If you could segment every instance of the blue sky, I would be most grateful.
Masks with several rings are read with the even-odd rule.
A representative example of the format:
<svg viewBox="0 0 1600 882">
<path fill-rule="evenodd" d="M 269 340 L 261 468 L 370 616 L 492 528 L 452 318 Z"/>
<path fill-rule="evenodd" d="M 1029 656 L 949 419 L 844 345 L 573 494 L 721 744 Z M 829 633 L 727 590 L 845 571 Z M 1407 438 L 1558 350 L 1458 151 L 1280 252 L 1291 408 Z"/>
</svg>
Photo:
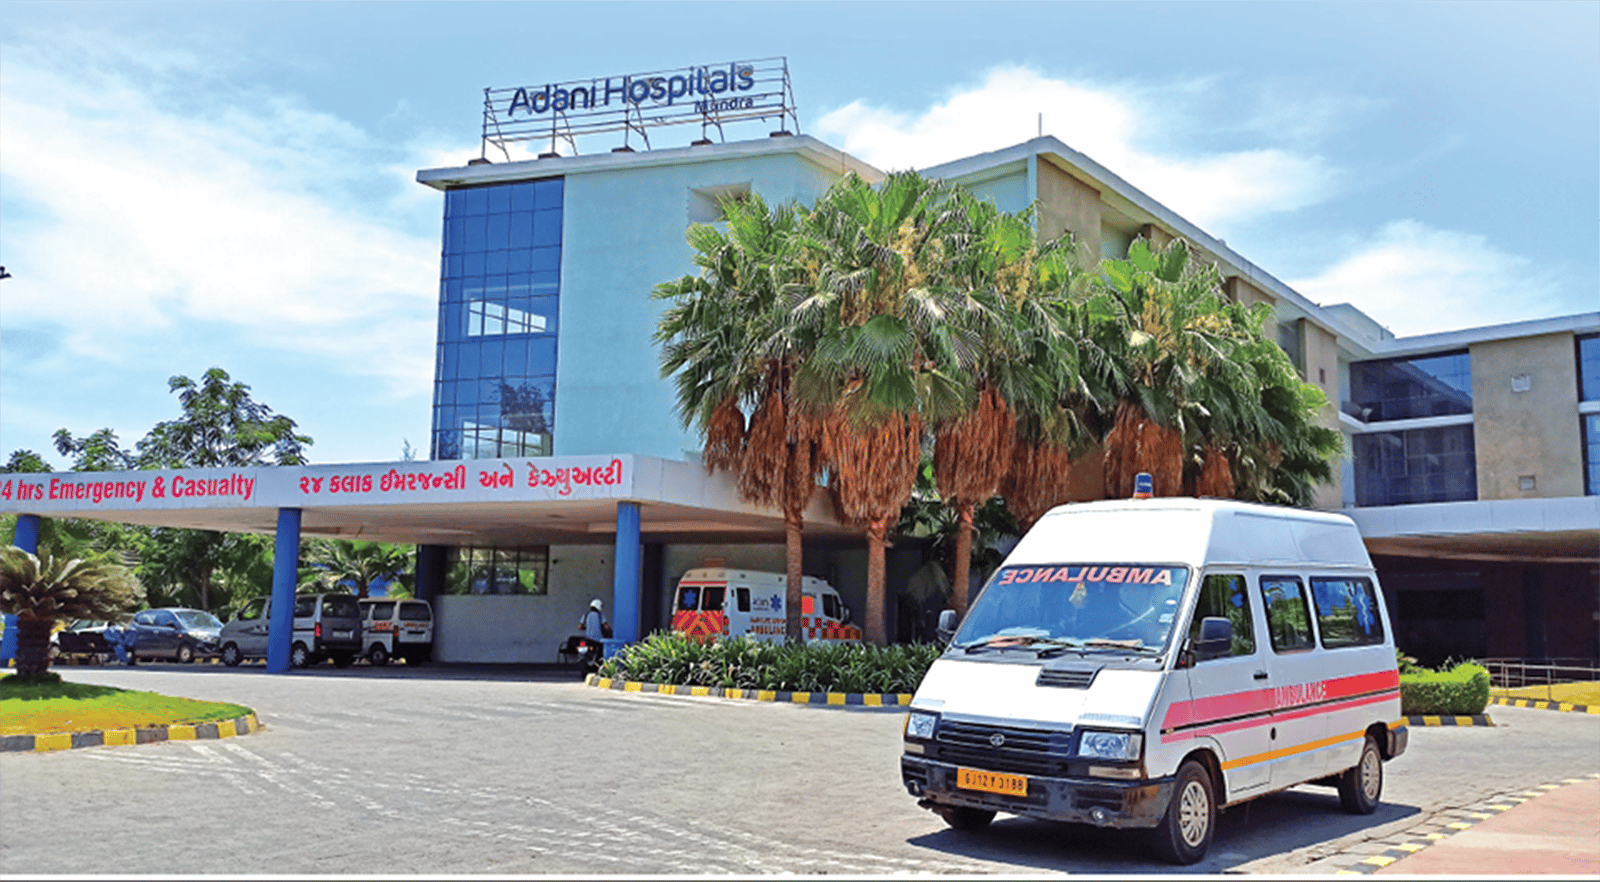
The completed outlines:
<svg viewBox="0 0 1600 882">
<path fill-rule="evenodd" d="M 781 55 L 788 59 L 802 130 L 884 169 L 920 167 L 1025 141 L 1042 127 L 1189 218 L 1318 303 L 1351 302 L 1402 336 L 1600 309 L 1600 3 L 665 3 L 6 3 L 0 5 L 0 262 L 13 276 L 0 283 L 0 458 L 29 447 L 64 468 L 49 439 L 58 427 L 80 435 L 111 426 L 127 446 L 179 410 L 165 380 L 220 366 L 315 438 L 314 462 L 397 460 L 407 442 L 427 453 L 442 196 L 414 182 L 417 169 L 461 164 L 478 153 L 482 90 Z"/>
</svg>

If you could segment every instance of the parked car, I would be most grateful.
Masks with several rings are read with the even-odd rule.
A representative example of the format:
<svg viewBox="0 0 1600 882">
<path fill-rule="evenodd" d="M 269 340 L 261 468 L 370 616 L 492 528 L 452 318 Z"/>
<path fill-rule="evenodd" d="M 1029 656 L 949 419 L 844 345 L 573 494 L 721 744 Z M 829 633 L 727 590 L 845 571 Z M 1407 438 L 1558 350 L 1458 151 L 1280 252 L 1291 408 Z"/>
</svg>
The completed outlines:
<svg viewBox="0 0 1600 882">
<path fill-rule="evenodd" d="M 361 614 L 355 595 L 342 593 L 296 595 L 293 616 L 290 662 L 295 667 L 304 667 L 330 658 L 339 668 L 349 666 L 362 650 Z M 231 621 L 221 628 L 220 653 L 224 664 L 233 666 L 248 658 L 266 658 L 268 650 L 268 629 L 271 618 L 271 597 L 259 597 L 248 602 Z"/>
<path fill-rule="evenodd" d="M 385 665 L 389 659 L 397 656 L 414 665 L 431 659 L 433 639 L 433 614 L 428 601 L 411 599 L 366 598 L 359 601 L 362 613 L 363 641 L 365 645 L 364 655 L 372 665 Z"/>
<path fill-rule="evenodd" d="M 77 619 L 60 630 L 52 633 L 50 637 L 50 656 L 52 660 L 65 656 L 75 656 L 96 664 L 102 664 L 110 660 L 111 651 L 103 642 L 103 636 L 98 641 L 94 635 L 102 636 L 109 623 L 103 620 Z"/>
<path fill-rule="evenodd" d="M 222 622 L 207 611 L 183 608 L 157 608 L 136 613 L 124 633 L 124 643 L 129 647 L 130 661 L 136 663 L 137 659 L 166 658 L 185 663 L 191 662 L 198 656 L 211 656 L 217 653 Z"/>
</svg>

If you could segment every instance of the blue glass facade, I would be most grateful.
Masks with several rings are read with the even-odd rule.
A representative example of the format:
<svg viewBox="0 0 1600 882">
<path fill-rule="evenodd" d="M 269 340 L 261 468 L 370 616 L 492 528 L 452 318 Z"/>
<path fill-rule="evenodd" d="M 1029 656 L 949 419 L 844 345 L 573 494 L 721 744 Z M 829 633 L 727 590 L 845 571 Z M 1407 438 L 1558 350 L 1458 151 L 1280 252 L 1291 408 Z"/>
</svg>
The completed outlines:
<svg viewBox="0 0 1600 882">
<path fill-rule="evenodd" d="M 1402 431 L 1357 434 L 1352 437 L 1355 465 L 1357 506 L 1377 506 L 1476 500 L 1477 495 L 1475 445 L 1472 425 L 1458 425 Z"/>
<path fill-rule="evenodd" d="M 436 364 L 436 378 L 430 456 L 436 460 L 550 455 L 553 447 L 564 185 L 561 178 L 449 190 L 446 194 Z"/>
<path fill-rule="evenodd" d="M 1600 335 L 1577 338 L 1577 343 L 1581 401 L 1600 401 Z"/>
<path fill-rule="evenodd" d="M 1366 422 L 1385 421 L 1472 413 L 1471 365 L 1469 354 L 1465 351 L 1430 356 L 1359 362 L 1350 365 L 1350 384 L 1354 415 Z"/>
</svg>

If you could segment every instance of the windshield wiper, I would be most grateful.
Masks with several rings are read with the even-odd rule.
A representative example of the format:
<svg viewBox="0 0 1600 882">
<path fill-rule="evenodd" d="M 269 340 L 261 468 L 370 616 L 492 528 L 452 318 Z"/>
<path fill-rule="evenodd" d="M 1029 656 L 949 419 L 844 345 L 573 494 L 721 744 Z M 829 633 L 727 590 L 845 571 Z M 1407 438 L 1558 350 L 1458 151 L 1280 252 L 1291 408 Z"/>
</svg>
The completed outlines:
<svg viewBox="0 0 1600 882">
<path fill-rule="evenodd" d="M 1157 647 L 1149 647 L 1136 640 L 1121 640 L 1094 639 L 1083 642 L 1083 647 L 1098 648 L 1115 649 L 1143 654 L 1159 654 L 1161 650 Z"/>
<path fill-rule="evenodd" d="M 1031 646 L 1036 643 L 1048 639 L 1032 635 L 996 635 L 975 642 L 954 647 L 961 649 L 970 654 L 982 649 L 998 649 L 1021 648 Z"/>
</svg>

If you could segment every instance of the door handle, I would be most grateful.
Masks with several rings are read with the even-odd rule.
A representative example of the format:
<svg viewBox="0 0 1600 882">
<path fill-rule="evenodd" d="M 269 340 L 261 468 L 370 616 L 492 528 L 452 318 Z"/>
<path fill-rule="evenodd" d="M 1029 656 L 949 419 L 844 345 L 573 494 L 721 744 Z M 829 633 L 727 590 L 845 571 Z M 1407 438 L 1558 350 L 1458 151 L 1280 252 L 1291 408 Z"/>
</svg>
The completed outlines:
<svg viewBox="0 0 1600 882">
<path fill-rule="evenodd" d="M 1253 674 L 1253 678 L 1257 680 L 1263 680 L 1268 679 L 1268 672 L 1262 669 L 1261 671 L 1257 671 Z"/>
</svg>

